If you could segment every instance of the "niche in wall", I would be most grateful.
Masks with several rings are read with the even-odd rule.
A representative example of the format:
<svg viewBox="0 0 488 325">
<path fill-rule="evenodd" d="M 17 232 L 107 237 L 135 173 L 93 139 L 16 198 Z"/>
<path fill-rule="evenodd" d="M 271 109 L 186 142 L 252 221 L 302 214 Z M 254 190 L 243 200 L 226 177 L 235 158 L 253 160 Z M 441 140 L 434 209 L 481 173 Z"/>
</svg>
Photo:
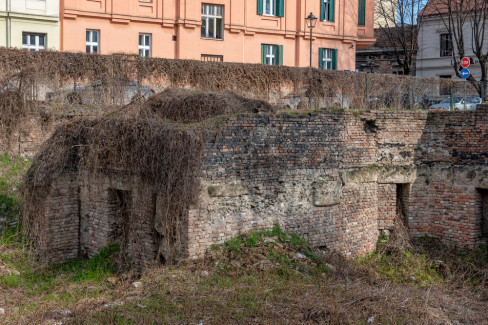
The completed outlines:
<svg viewBox="0 0 488 325">
<path fill-rule="evenodd" d="M 109 233 L 107 237 L 109 242 L 116 242 L 120 244 L 121 248 L 127 244 L 127 233 L 130 214 L 131 208 L 131 192 L 129 191 L 113 189 L 109 189 L 109 195 L 110 213 L 108 222 L 109 224 Z"/>
<path fill-rule="evenodd" d="M 481 198 L 480 215 L 480 222 L 481 238 L 484 239 L 488 240 L 488 189 L 478 189 L 478 193 L 479 193 Z"/>
</svg>

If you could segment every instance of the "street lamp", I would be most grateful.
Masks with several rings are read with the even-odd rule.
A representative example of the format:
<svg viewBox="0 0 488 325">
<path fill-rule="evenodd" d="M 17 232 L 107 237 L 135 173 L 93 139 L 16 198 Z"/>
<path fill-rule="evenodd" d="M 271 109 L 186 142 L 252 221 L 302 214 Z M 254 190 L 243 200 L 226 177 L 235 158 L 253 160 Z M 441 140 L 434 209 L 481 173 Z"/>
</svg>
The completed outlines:
<svg viewBox="0 0 488 325">
<path fill-rule="evenodd" d="M 312 67 L 312 31 L 315 26 L 316 26 L 316 22 L 317 18 L 314 16 L 312 12 L 310 12 L 309 16 L 306 18 L 305 18 L 307 25 L 308 28 L 310 28 L 310 67 Z"/>
</svg>

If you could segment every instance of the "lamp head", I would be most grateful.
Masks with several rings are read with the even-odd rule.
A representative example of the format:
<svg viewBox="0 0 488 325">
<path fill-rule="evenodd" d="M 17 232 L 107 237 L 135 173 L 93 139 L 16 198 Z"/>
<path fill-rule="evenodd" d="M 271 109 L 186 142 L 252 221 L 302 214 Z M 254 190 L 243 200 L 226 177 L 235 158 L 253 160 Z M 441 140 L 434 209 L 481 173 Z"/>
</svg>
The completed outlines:
<svg viewBox="0 0 488 325">
<path fill-rule="evenodd" d="M 312 29 L 313 28 L 317 25 L 316 24 L 317 19 L 313 14 L 311 11 L 309 15 L 306 19 L 305 17 L 307 23 L 307 27 Z"/>
</svg>

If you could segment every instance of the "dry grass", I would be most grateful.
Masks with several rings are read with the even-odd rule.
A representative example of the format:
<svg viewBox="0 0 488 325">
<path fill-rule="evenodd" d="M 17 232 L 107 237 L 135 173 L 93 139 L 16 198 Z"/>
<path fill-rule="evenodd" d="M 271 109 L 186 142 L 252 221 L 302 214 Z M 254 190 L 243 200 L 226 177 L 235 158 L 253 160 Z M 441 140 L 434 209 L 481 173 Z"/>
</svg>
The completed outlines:
<svg viewBox="0 0 488 325">
<path fill-rule="evenodd" d="M 234 239 L 219 247 L 215 246 L 206 260 L 187 261 L 175 266 L 152 268 L 142 274 L 126 273 L 114 273 L 109 264 L 102 264 L 109 256 L 93 261 L 77 261 L 60 266 L 46 266 L 34 277 L 25 266 L 25 252 L 14 248 L 11 243 L 1 243 L 0 258 L 9 265 L 16 265 L 21 272 L 17 283 L 0 275 L 0 306 L 7 312 L 0 316 L 1 324 L 86 324 L 282 324 L 487 324 L 486 312 L 488 304 L 485 285 L 463 284 L 456 286 L 441 274 L 427 285 L 407 280 L 408 274 L 403 275 L 403 281 L 380 273 L 385 261 L 373 260 L 379 256 L 374 254 L 365 261 L 347 260 L 334 253 L 312 250 L 305 241 L 296 236 L 283 233 L 276 228 L 267 232 L 254 233 Z M 404 256 L 381 255 L 390 264 L 405 262 Z M 420 252 L 413 251 L 410 261 L 422 260 Z M 138 288 L 132 286 L 134 281 L 142 282 Z M 415 249 L 422 250 L 422 245 L 414 244 Z M 488 259 L 485 255 L 482 259 L 486 266 Z M 446 254 L 450 249 L 443 247 Z M 474 253 L 465 252 L 464 256 Z"/>
</svg>

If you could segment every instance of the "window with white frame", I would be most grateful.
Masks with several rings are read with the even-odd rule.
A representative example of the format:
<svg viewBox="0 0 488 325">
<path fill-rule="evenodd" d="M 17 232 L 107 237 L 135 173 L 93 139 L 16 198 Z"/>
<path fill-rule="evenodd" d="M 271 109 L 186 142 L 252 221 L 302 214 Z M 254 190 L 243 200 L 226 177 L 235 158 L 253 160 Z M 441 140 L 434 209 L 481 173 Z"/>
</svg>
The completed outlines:
<svg viewBox="0 0 488 325">
<path fill-rule="evenodd" d="M 277 65 L 278 63 L 279 50 L 277 45 L 264 45 L 265 49 L 265 64 L 273 65 Z"/>
<path fill-rule="evenodd" d="M 139 55 L 142 57 L 151 57 L 151 35 L 149 34 L 139 34 Z"/>
<path fill-rule="evenodd" d="M 276 0 L 263 0 L 263 14 L 265 15 L 276 16 Z"/>
<path fill-rule="evenodd" d="M 46 35 L 44 34 L 22 33 L 22 47 L 23 49 L 27 49 L 31 51 L 35 51 L 44 50 L 46 49 Z"/>
<path fill-rule="evenodd" d="M 320 9 L 323 10 L 323 16 L 321 20 L 324 21 L 333 21 L 333 11 L 331 10 L 332 8 L 332 1 L 334 0 L 322 0 L 323 2 L 323 7 Z"/>
<path fill-rule="evenodd" d="M 323 69 L 328 70 L 332 70 L 333 68 L 333 49 L 322 49 L 323 53 L 323 59 L 322 57 L 323 63 Z"/>
<path fill-rule="evenodd" d="M 223 6 L 220 5 L 202 4 L 201 17 L 202 22 L 201 31 L 201 37 L 206 38 L 223 39 Z"/>
<path fill-rule="evenodd" d="M 452 35 L 450 34 L 441 34 L 440 37 L 440 57 L 448 57 L 452 56 L 453 52 Z"/>
<path fill-rule="evenodd" d="M 93 53 L 98 54 L 100 49 L 99 46 L 100 42 L 99 40 L 100 32 L 97 30 L 86 30 L 86 53 L 90 53 L 91 54 Z"/>
</svg>

